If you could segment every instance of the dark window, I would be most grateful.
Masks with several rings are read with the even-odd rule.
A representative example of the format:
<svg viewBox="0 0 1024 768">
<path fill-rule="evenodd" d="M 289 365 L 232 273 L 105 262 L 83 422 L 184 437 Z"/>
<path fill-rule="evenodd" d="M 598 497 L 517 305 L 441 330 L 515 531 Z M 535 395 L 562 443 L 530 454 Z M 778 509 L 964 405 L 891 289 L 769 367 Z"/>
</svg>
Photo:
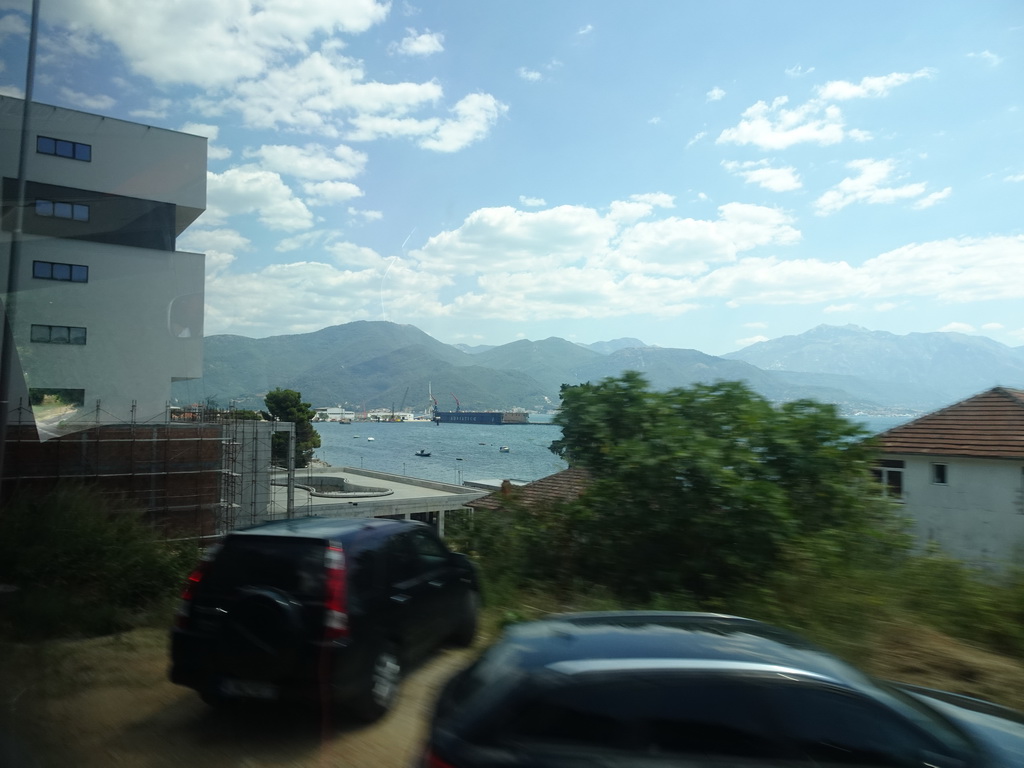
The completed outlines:
<svg viewBox="0 0 1024 768">
<path fill-rule="evenodd" d="M 37 279 L 47 279 L 76 282 L 88 282 L 89 266 L 39 261 L 33 261 L 33 277 Z"/>
<path fill-rule="evenodd" d="M 85 327 L 75 327 L 51 325 L 43 325 L 33 324 L 31 327 L 30 338 L 32 342 L 40 343 L 86 345 L 87 331 Z"/>
<path fill-rule="evenodd" d="M 322 599 L 324 587 L 324 566 L 325 544 L 307 540 L 257 536 L 230 537 L 218 555 L 203 585 L 208 595 L 231 593 L 238 588 L 251 586 L 279 589 L 300 600 L 318 601 Z"/>
<path fill-rule="evenodd" d="M 512 744 L 526 742 L 543 744 L 559 750 L 613 750 L 645 755 L 686 756 L 698 761 L 736 759 L 783 760 L 797 756 L 773 734 L 753 685 L 736 682 L 693 679 L 660 672 L 652 675 L 632 674 L 616 680 L 558 686 L 524 702 L 506 724 L 500 740 Z"/>
<path fill-rule="evenodd" d="M 935 484 L 939 484 L 943 485 L 947 484 L 947 464 L 941 463 L 934 463 L 932 466 L 932 482 Z"/>
<path fill-rule="evenodd" d="M 85 204 L 38 199 L 34 202 L 36 215 L 82 221 L 89 221 L 90 215 L 90 207 Z"/>
<path fill-rule="evenodd" d="M 850 693 L 809 686 L 787 685 L 774 687 L 767 692 L 770 711 L 781 727 L 781 732 L 788 738 L 810 759 L 824 766 L 840 765 L 877 766 L 881 768 L 920 768 L 924 754 L 950 755 L 948 748 L 885 708 Z"/>
<path fill-rule="evenodd" d="M 880 460 L 876 468 L 871 471 L 876 479 L 881 483 L 884 496 L 901 501 L 903 495 L 903 469 L 905 464 L 904 460 Z"/>
<path fill-rule="evenodd" d="M 65 140 L 42 136 L 37 136 L 37 152 L 91 163 L 91 145 Z"/>
<path fill-rule="evenodd" d="M 437 568 L 449 562 L 449 553 L 442 544 L 427 531 L 417 530 L 412 533 L 411 541 L 416 554 L 421 564 L 429 569 Z"/>
</svg>

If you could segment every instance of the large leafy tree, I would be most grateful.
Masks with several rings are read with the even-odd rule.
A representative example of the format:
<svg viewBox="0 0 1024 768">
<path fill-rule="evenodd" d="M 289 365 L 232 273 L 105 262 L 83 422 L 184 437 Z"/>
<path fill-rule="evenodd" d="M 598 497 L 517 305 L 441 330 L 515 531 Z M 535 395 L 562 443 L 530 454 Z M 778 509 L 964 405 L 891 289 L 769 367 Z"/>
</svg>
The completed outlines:
<svg viewBox="0 0 1024 768">
<path fill-rule="evenodd" d="M 868 536 L 889 518 L 888 507 L 879 499 L 870 475 L 872 451 L 867 432 L 839 415 L 834 406 L 801 399 L 777 408 L 739 382 L 723 382 L 653 393 L 639 373 L 629 372 L 620 377 L 562 389 L 562 407 L 556 420 L 563 433 L 550 449 L 573 465 L 586 468 L 594 479 L 582 502 L 587 514 L 577 517 L 578 533 L 592 577 L 634 594 L 685 589 L 700 598 L 720 596 L 739 586 L 755 582 L 778 565 L 785 549 L 795 542 L 838 530 L 853 537 Z"/>
<path fill-rule="evenodd" d="M 306 467 L 312 459 L 314 449 L 321 445 L 320 434 L 311 426 L 315 412 L 309 403 L 302 402 L 301 393 L 288 389 L 276 388 L 265 396 L 265 402 L 267 409 L 266 417 L 295 424 L 296 447 L 295 452 L 295 466 L 299 468 Z M 273 461 L 282 466 L 287 462 L 288 452 L 288 435 L 277 432 L 273 437 L 272 450 Z"/>
</svg>

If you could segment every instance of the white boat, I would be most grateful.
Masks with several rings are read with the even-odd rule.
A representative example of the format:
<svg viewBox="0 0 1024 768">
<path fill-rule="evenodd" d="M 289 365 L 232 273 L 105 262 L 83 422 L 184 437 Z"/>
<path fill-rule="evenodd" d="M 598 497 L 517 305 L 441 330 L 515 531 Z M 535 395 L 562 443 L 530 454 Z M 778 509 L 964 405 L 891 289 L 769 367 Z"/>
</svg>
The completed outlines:
<svg viewBox="0 0 1024 768">
<path fill-rule="evenodd" d="M 499 452 L 505 453 L 509 453 L 511 449 L 507 446 L 500 446 L 499 448 Z"/>
<path fill-rule="evenodd" d="M 372 437 L 367 437 L 367 441 L 374 441 L 375 439 L 375 438 L 371 436 Z"/>
</svg>

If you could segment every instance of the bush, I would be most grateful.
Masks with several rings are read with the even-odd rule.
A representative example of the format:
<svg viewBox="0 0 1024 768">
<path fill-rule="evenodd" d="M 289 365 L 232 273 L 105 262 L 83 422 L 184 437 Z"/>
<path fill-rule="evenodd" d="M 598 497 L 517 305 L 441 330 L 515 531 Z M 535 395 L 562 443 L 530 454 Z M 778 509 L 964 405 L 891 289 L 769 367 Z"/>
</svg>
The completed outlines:
<svg viewBox="0 0 1024 768">
<path fill-rule="evenodd" d="M 44 495 L 22 494 L 5 506 L 0 515 L 0 582 L 16 587 L 0 617 L 0 632 L 13 639 L 26 640 L 102 634 L 129 629 L 166 606 L 199 554 L 196 545 L 164 543 L 142 519 L 142 512 L 121 500 L 113 500 L 88 487 L 64 485 Z"/>
</svg>

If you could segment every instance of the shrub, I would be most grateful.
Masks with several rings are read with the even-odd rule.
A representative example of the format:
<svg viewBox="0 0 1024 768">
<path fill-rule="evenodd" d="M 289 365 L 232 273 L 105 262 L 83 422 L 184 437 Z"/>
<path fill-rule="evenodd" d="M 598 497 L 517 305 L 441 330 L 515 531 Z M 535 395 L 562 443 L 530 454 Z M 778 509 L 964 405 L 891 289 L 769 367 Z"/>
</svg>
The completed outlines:
<svg viewBox="0 0 1024 768">
<path fill-rule="evenodd" d="M 140 511 L 122 500 L 112 499 L 84 486 L 62 485 L 44 495 L 22 493 L 5 506 L 0 517 L 0 581 L 18 588 L 7 602 L 0 631 L 16 640 L 103 634 L 128 629 L 168 603 L 199 553 L 196 546 L 163 542 L 143 520 Z"/>
</svg>

